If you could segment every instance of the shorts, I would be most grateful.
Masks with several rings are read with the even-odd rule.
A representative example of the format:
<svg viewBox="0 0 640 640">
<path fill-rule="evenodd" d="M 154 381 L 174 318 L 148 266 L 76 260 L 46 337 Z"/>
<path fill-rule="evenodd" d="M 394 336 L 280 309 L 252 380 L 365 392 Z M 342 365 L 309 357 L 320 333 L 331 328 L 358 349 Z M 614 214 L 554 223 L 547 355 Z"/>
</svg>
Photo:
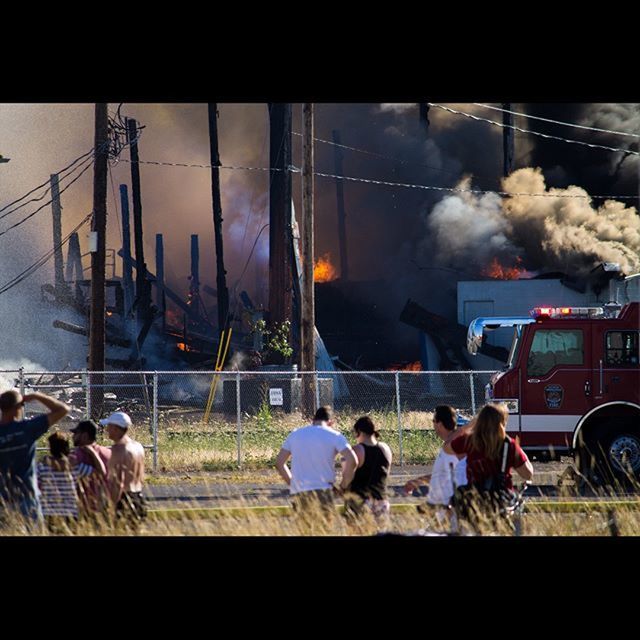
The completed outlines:
<svg viewBox="0 0 640 640">
<path fill-rule="evenodd" d="M 125 492 L 116 505 L 116 517 L 118 520 L 123 519 L 133 523 L 138 523 L 145 519 L 147 515 L 147 507 L 145 498 L 141 492 Z"/>
<path fill-rule="evenodd" d="M 292 508 L 296 514 L 309 513 L 315 510 L 319 510 L 327 517 L 333 517 L 335 510 L 334 494 L 331 488 L 326 490 L 314 490 L 301 492 L 291 495 Z"/>
</svg>

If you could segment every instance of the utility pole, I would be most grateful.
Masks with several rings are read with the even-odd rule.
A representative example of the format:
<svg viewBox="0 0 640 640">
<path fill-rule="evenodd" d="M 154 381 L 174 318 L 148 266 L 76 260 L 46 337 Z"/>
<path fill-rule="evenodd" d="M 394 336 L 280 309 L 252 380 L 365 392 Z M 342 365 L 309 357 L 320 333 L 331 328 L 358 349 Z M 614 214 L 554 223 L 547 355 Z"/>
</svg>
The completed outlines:
<svg viewBox="0 0 640 640">
<path fill-rule="evenodd" d="M 162 323 L 163 334 L 166 327 L 166 298 L 164 288 L 164 259 L 163 238 L 163 234 L 156 234 L 156 304 L 161 313 Z"/>
<path fill-rule="evenodd" d="M 150 285 L 147 279 L 147 267 L 144 260 L 142 214 L 139 160 L 137 140 L 137 123 L 135 119 L 127 119 L 127 140 L 130 150 L 132 195 L 133 209 L 134 231 L 135 259 L 138 266 L 136 272 L 136 290 L 138 330 L 145 323 L 150 307 Z"/>
<path fill-rule="evenodd" d="M 349 277 L 347 254 L 346 223 L 346 215 L 344 205 L 344 181 L 336 178 L 337 205 L 338 219 L 338 232 L 340 259 L 340 275 L 343 282 L 348 281 Z M 339 176 L 343 174 L 343 156 L 342 149 L 338 146 L 334 146 L 335 170 L 335 174 Z M 332 134 L 335 145 L 341 144 L 339 130 L 333 130 Z"/>
<path fill-rule="evenodd" d="M 511 110 L 511 103 L 503 103 L 502 108 L 506 111 L 503 111 L 503 123 L 504 125 L 503 134 L 504 165 L 503 169 L 504 177 L 506 177 L 512 173 L 515 167 L 514 162 L 515 153 L 514 144 L 513 114 L 506 112 Z"/>
<path fill-rule="evenodd" d="M 291 255 L 292 239 L 291 206 L 291 103 L 270 103 L 270 166 L 272 170 L 270 178 L 270 216 L 269 239 L 269 317 L 271 326 L 292 320 L 292 272 Z"/>
<path fill-rule="evenodd" d="M 224 267 L 222 224 L 223 220 L 222 216 L 219 173 L 220 161 L 218 147 L 217 122 L 217 103 L 208 103 L 208 110 L 210 151 L 212 178 L 211 182 L 212 194 L 214 229 L 216 253 L 216 278 L 218 305 L 218 330 L 221 335 L 228 321 L 229 296 L 226 281 L 226 271 Z"/>
<path fill-rule="evenodd" d="M 107 197 L 108 123 L 107 103 L 95 103 L 95 124 L 93 202 L 93 213 L 91 231 L 97 237 L 96 245 L 91 247 L 91 296 L 89 346 L 89 360 L 88 367 L 90 371 L 105 371 L 105 275 L 106 223 L 107 214 L 106 201 Z M 103 403 L 102 374 L 98 376 L 92 375 L 90 379 L 91 386 L 91 417 L 100 417 Z"/>
<path fill-rule="evenodd" d="M 425 134 L 428 134 L 428 128 L 430 124 L 428 117 L 428 113 L 430 108 L 427 103 L 419 103 L 419 116 L 420 122 L 423 127 Z"/>
<path fill-rule="evenodd" d="M 125 326 L 129 327 L 129 315 L 134 302 L 131 257 L 130 224 L 130 215 L 127 184 L 121 184 L 119 187 L 120 192 L 123 245 L 122 247 L 123 257 L 122 261 L 125 316 Z"/>
<path fill-rule="evenodd" d="M 315 371 L 316 365 L 315 338 L 314 334 L 315 318 L 314 281 L 313 277 L 314 261 L 314 116 L 313 103 L 303 103 L 303 147 L 302 170 L 302 244 L 303 266 L 303 291 L 301 307 L 301 352 L 302 371 Z M 305 376 L 304 384 L 306 399 L 304 403 L 307 414 L 312 412 L 314 393 L 313 376 Z"/>
<path fill-rule="evenodd" d="M 200 294 L 199 290 L 200 286 L 199 275 L 199 251 L 198 234 L 191 234 L 191 268 L 189 294 L 189 303 L 194 315 L 195 321 L 198 322 L 200 317 Z"/>
<path fill-rule="evenodd" d="M 62 236 L 61 209 L 58 174 L 51 174 L 50 179 L 52 199 L 53 233 L 54 257 L 54 278 L 56 293 L 61 294 L 65 284 L 64 275 L 64 266 L 62 248 Z"/>
</svg>

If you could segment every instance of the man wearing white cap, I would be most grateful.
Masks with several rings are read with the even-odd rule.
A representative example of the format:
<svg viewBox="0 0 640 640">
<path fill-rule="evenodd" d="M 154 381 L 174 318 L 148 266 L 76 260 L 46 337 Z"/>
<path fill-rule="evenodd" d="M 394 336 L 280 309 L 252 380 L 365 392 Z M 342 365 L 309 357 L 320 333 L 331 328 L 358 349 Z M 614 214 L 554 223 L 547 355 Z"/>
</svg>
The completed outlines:
<svg viewBox="0 0 640 640">
<path fill-rule="evenodd" d="M 126 413 L 117 411 L 99 422 L 106 426 L 107 435 L 114 443 L 111 449 L 112 453 L 108 465 L 108 482 L 112 500 L 115 506 L 117 519 L 124 518 L 135 527 L 140 521 L 146 517 L 146 506 L 142 491 L 144 476 L 144 449 L 142 445 L 130 437 L 127 432 L 132 423 L 131 419 Z"/>
</svg>

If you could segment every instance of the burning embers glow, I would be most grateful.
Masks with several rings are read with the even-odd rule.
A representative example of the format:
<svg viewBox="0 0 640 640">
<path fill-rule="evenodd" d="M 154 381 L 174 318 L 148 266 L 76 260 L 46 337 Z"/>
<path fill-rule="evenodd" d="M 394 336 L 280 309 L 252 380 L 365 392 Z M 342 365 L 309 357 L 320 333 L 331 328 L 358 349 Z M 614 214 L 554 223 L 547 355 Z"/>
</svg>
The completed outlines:
<svg viewBox="0 0 640 640">
<path fill-rule="evenodd" d="M 416 362 L 405 363 L 403 364 L 399 363 L 395 363 L 389 366 L 386 370 L 389 371 L 422 371 L 422 366 L 421 361 L 414 361 Z"/>
<path fill-rule="evenodd" d="M 337 279 L 336 271 L 335 267 L 331 264 L 330 257 L 330 253 L 327 252 L 315 262 L 314 269 L 314 282 L 328 282 Z"/>
<path fill-rule="evenodd" d="M 482 270 L 482 275 L 487 276 L 491 278 L 503 280 L 512 280 L 519 279 L 525 270 L 519 267 L 522 261 L 519 256 L 515 259 L 518 266 L 512 267 L 508 267 L 501 265 L 496 257 L 494 257 L 490 265 Z"/>
</svg>

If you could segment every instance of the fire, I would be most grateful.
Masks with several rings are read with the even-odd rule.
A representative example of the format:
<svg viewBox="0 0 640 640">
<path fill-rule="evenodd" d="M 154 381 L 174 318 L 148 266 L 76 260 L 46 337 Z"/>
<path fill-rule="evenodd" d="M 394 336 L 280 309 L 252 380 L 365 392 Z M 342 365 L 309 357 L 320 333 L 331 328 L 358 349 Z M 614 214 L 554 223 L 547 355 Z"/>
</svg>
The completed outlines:
<svg viewBox="0 0 640 640">
<path fill-rule="evenodd" d="M 519 256 L 515 259 L 518 266 L 512 267 L 507 267 L 500 264 L 497 258 L 494 257 L 489 267 L 483 269 L 482 274 L 491 278 L 503 280 L 512 280 L 519 279 L 525 270 L 519 267 L 522 261 Z"/>
<path fill-rule="evenodd" d="M 402 364 L 400 363 L 395 363 L 389 366 L 386 370 L 389 371 L 422 371 L 422 366 L 421 361 L 416 361 Z"/>
<path fill-rule="evenodd" d="M 337 279 L 335 267 L 331 264 L 330 257 L 330 253 L 325 253 L 322 257 L 317 260 L 314 267 L 314 282 L 328 282 Z"/>
<path fill-rule="evenodd" d="M 172 309 L 167 308 L 166 313 L 166 320 L 168 325 L 176 327 L 180 327 L 182 324 L 182 319 L 178 313 Z"/>
</svg>

